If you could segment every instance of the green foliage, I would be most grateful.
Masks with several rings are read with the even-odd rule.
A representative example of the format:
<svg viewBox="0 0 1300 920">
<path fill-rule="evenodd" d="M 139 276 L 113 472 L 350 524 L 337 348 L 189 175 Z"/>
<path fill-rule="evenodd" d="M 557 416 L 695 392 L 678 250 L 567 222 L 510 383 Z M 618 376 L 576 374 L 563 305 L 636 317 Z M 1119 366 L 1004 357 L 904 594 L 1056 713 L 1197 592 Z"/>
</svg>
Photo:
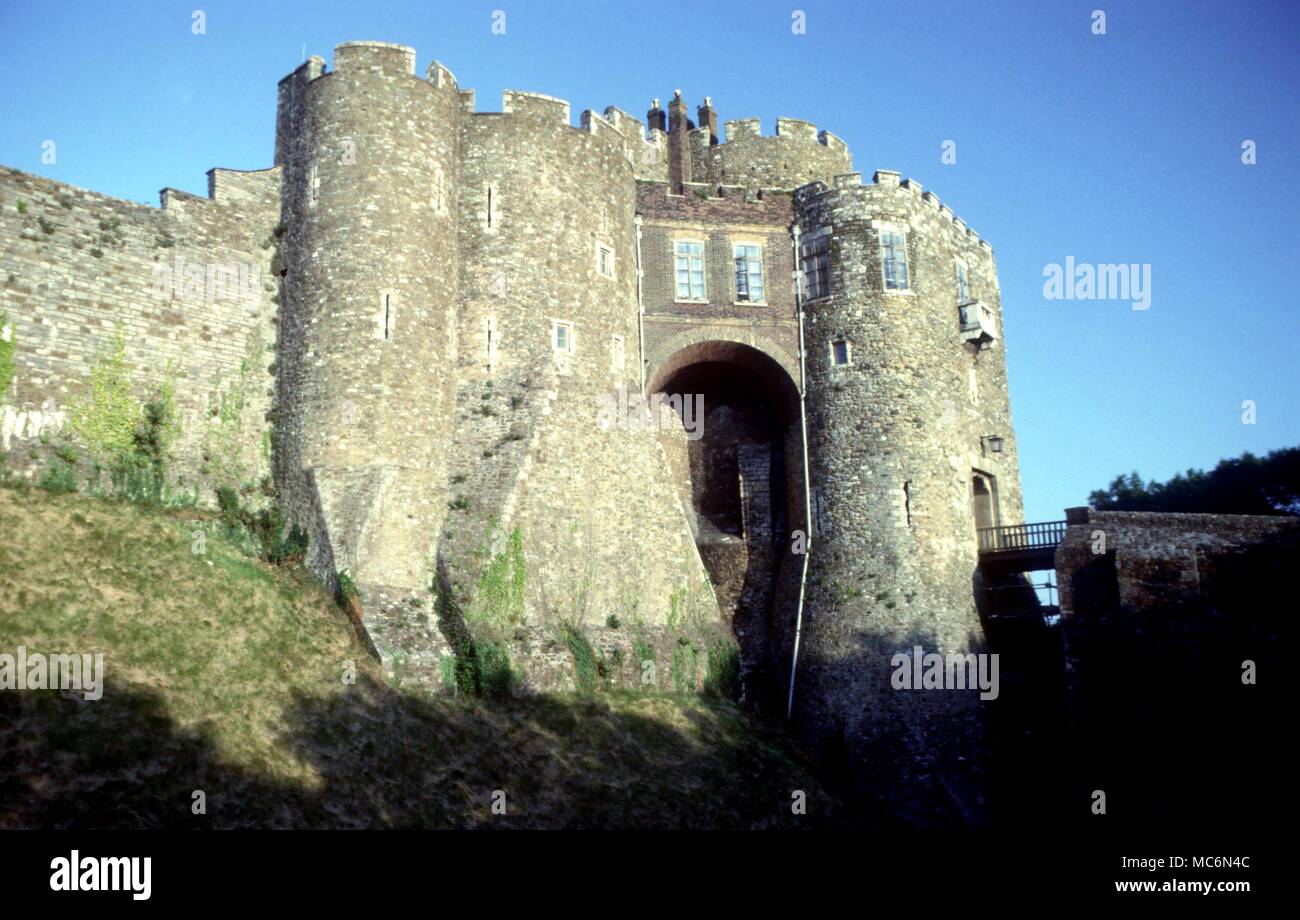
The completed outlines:
<svg viewBox="0 0 1300 920">
<path fill-rule="evenodd" d="M 75 492 L 77 488 L 75 472 L 75 466 L 59 458 L 43 472 L 37 483 L 39 487 L 54 494 L 62 494 Z"/>
<path fill-rule="evenodd" d="M 288 525 L 278 504 L 273 500 L 265 507 L 255 512 L 242 507 L 236 490 L 228 486 L 217 487 L 216 494 L 222 523 L 230 539 L 247 549 L 251 545 L 253 554 L 272 565 L 285 566 L 296 564 L 305 556 L 308 541 L 306 533 L 297 525 Z M 350 585 L 350 579 L 344 571 L 338 575 L 341 592 L 345 581 Z M 340 603 L 345 603 L 346 595 L 341 595 Z M 355 595 L 355 585 L 351 591 Z"/>
<path fill-rule="evenodd" d="M 28 206 L 25 201 L 19 200 L 16 204 L 16 209 L 19 214 L 24 214 L 27 212 Z"/>
<path fill-rule="evenodd" d="M 348 607 L 352 600 L 360 596 L 354 580 L 347 570 L 341 570 L 336 575 L 337 588 L 336 593 L 336 600 L 340 606 L 344 608 Z"/>
<path fill-rule="evenodd" d="M 442 688 L 456 687 L 456 658 L 453 656 L 440 656 L 439 661 L 439 666 Z"/>
<path fill-rule="evenodd" d="M 145 403 L 133 435 L 134 453 L 151 468 L 157 479 L 161 482 L 172 457 L 172 450 L 180 435 L 179 419 L 175 407 L 174 371 L 170 368 L 154 396 Z"/>
<path fill-rule="evenodd" d="M 706 672 L 703 689 L 705 695 L 738 701 L 742 690 L 740 649 L 734 641 L 722 640 L 710 647 L 707 653 Z"/>
<path fill-rule="evenodd" d="M 237 486 L 247 478 L 248 472 L 242 456 L 244 438 L 244 411 L 247 400 L 246 395 L 250 373 L 250 361 L 242 360 L 238 379 L 223 383 L 220 371 L 208 399 L 209 425 L 205 426 L 203 449 L 205 471 L 218 486 Z"/>
<path fill-rule="evenodd" d="M 463 693 L 477 696 L 504 697 L 510 695 L 519 678 L 511 664 L 508 651 L 504 643 L 495 641 L 475 641 L 469 640 L 461 644 L 457 652 L 455 663 L 455 680 L 457 688 Z"/>
<path fill-rule="evenodd" d="M 841 604 L 862 596 L 863 592 L 855 586 L 843 584 L 837 581 L 833 583 L 833 589 L 836 595 L 837 602 Z"/>
<path fill-rule="evenodd" d="M 671 663 L 671 673 L 674 690 L 679 693 L 690 693 L 696 689 L 696 677 L 698 670 L 698 651 L 692 641 L 684 636 L 680 636 L 673 649 Z"/>
<path fill-rule="evenodd" d="M 599 668 L 596 653 L 588 640 L 582 632 L 568 625 L 565 629 L 566 643 L 574 658 L 576 681 L 579 692 L 587 693 L 594 692 L 597 688 Z"/>
<path fill-rule="evenodd" d="M 457 496 L 454 500 L 448 503 L 449 510 L 466 511 L 470 510 L 470 503 L 468 498 L 464 496 Z"/>
<path fill-rule="evenodd" d="M 507 630 L 523 623 L 525 608 L 524 603 L 526 574 L 520 530 L 516 527 L 510 534 L 502 551 L 494 556 L 482 570 L 470 605 L 465 616 L 467 624 L 481 633 L 485 630 L 494 638 L 501 636 Z"/>
<path fill-rule="evenodd" d="M 1275 450 L 1261 458 L 1247 451 L 1238 458 L 1221 460 L 1212 471 L 1190 469 L 1162 483 L 1154 480 L 1144 482 L 1137 472 L 1116 477 L 1106 489 L 1092 491 L 1088 503 L 1097 510 L 1238 514 L 1300 514 L 1300 447 Z"/>
<path fill-rule="evenodd" d="M 449 592 L 434 591 L 438 604 L 447 612 L 458 612 L 465 623 L 460 635 L 455 641 L 455 684 L 460 692 L 470 695 L 506 696 L 512 692 L 519 678 L 511 663 L 506 641 L 512 629 L 522 624 L 524 616 L 525 567 L 520 530 L 516 527 L 509 535 L 501 552 L 493 555 L 483 567 L 468 605 L 462 612 Z M 487 548 L 481 548 L 476 555 L 481 558 L 487 554 Z"/>
<path fill-rule="evenodd" d="M 15 367 L 15 357 L 17 334 L 15 329 L 10 325 L 8 316 L 6 312 L 0 312 L 0 398 L 6 393 L 13 379 Z"/>
<path fill-rule="evenodd" d="M 652 644 L 645 640 L 644 636 L 638 635 L 633 639 L 633 650 L 636 657 L 638 676 L 647 661 L 657 665 L 657 658 L 655 650 Z"/>
<path fill-rule="evenodd" d="M 126 461 L 134 451 L 136 429 L 142 414 L 142 408 L 132 395 L 129 370 L 125 358 L 125 339 L 119 323 L 107 348 L 102 352 L 91 369 L 89 394 L 73 401 L 70 408 L 70 428 L 86 446 L 94 460 L 112 467 Z"/>
</svg>

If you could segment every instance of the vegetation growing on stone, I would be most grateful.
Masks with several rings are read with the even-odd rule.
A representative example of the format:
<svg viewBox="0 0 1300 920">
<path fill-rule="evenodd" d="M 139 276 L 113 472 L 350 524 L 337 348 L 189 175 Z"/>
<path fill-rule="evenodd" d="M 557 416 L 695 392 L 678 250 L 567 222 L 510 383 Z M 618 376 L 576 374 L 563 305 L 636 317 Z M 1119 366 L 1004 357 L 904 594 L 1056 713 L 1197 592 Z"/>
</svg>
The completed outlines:
<svg viewBox="0 0 1300 920">
<path fill-rule="evenodd" d="M 14 357 L 17 345 L 17 335 L 16 330 L 12 325 L 6 312 L 0 311 L 0 399 L 4 399 L 14 378 L 15 361 Z"/>
</svg>

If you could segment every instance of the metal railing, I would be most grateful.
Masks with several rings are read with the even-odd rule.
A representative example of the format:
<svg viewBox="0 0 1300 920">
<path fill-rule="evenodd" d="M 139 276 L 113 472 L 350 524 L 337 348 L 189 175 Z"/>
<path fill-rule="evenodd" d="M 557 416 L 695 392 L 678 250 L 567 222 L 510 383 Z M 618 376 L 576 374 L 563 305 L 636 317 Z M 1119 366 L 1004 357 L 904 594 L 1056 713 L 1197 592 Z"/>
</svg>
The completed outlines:
<svg viewBox="0 0 1300 920">
<path fill-rule="evenodd" d="M 978 528 L 979 552 L 984 553 L 991 553 L 1038 549 L 1047 549 L 1056 547 L 1064 537 L 1067 521 L 1056 521 L 983 528 Z"/>
</svg>

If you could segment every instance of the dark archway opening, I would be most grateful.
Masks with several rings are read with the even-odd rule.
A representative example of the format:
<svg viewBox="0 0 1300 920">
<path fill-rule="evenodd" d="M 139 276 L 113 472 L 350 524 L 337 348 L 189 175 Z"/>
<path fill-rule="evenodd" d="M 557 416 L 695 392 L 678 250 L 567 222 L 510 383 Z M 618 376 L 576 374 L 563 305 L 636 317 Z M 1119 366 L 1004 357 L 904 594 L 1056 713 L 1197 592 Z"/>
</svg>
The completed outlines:
<svg viewBox="0 0 1300 920">
<path fill-rule="evenodd" d="M 804 526 L 802 454 L 797 395 L 794 383 L 781 365 L 757 349 L 731 342 L 703 342 L 680 351 L 655 371 L 648 392 L 702 398 L 702 418 L 698 420 L 698 437 L 666 443 L 676 483 L 688 511 L 695 540 L 724 617 L 728 618 L 741 652 L 742 676 L 746 701 L 765 707 L 781 699 L 780 658 L 784 642 L 782 620 L 793 572 L 797 591 L 797 570 L 791 548 L 791 531 Z"/>
</svg>

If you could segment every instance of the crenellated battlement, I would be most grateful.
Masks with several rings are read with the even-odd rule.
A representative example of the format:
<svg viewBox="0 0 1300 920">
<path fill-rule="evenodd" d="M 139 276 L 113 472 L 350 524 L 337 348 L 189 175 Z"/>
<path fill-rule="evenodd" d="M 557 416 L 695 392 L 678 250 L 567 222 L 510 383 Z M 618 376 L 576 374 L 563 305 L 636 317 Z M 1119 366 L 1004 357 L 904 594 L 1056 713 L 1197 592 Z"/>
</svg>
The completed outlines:
<svg viewBox="0 0 1300 920">
<path fill-rule="evenodd" d="M 437 88 L 450 87 L 459 90 L 458 83 L 453 73 L 439 61 L 435 60 L 430 62 L 426 71 L 426 79 Z M 474 94 L 473 89 L 468 91 L 471 101 L 471 107 Z M 464 92 L 459 94 L 463 96 Z"/>
<path fill-rule="evenodd" d="M 993 250 L 991 244 L 984 239 L 947 205 L 943 203 L 933 192 L 924 190 L 920 183 L 910 178 L 902 179 L 900 173 L 890 170 L 876 170 L 870 183 L 862 183 L 860 173 L 848 173 L 834 176 L 831 185 L 818 181 L 813 182 L 796 190 L 796 201 L 801 205 L 823 197 L 850 194 L 876 195 L 887 189 L 899 194 L 906 194 L 934 213 L 941 222 L 951 227 L 957 240 L 979 248 L 991 255 Z"/>
<path fill-rule="evenodd" d="M 334 51 L 334 65 L 336 71 L 346 72 L 360 70 L 379 71 L 389 73 L 415 75 L 416 51 L 412 47 L 389 43 L 373 41 L 350 41 L 336 45 Z"/>
<path fill-rule="evenodd" d="M 502 114 L 519 114 L 554 119 L 567 126 L 571 124 L 571 107 L 568 101 L 540 93 L 514 90 L 505 90 L 502 95 Z"/>
</svg>

